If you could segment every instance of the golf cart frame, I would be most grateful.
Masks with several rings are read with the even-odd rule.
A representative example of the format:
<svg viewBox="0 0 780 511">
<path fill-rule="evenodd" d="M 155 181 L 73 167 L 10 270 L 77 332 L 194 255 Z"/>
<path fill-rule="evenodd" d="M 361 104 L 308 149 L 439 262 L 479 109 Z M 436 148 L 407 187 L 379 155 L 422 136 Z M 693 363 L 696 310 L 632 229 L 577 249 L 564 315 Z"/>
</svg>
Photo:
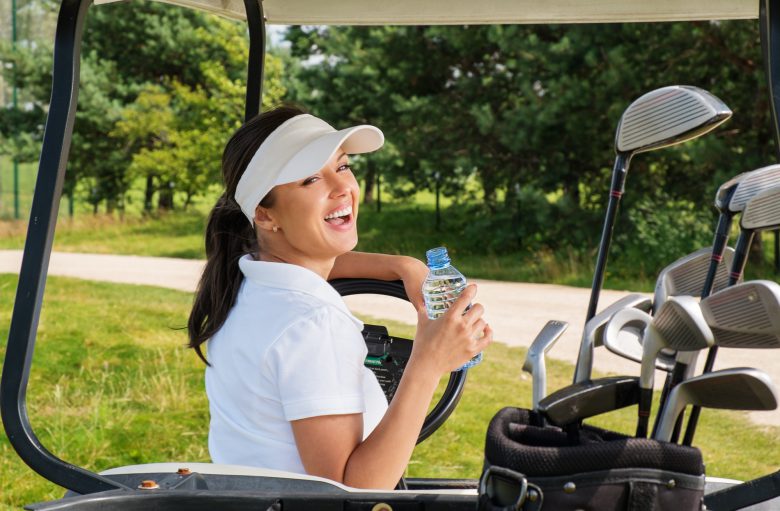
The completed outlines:
<svg viewBox="0 0 780 511">
<path fill-rule="evenodd" d="M 78 95 L 81 42 L 85 18 L 93 0 L 61 0 L 54 49 L 52 94 L 45 129 L 38 173 L 0 386 L 0 410 L 7 435 L 16 452 L 34 471 L 50 481 L 85 497 L 75 498 L 87 506 L 90 496 L 151 499 L 151 492 L 136 491 L 137 483 L 122 477 L 96 474 L 57 458 L 41 444 L 31 426 L 26 408 L 26 392 L 68 156 L 70 148 Z M 585 3 L 590 5 L 572 8 L 570 2 L 556 1 L 547 2 L 492 0 L 480 4 L 481 13 L 467 0 L 451 0 L 443 10 L 435 0 L 425 2 L 404 0 L 388 5 L 380 1 L 346 0 L 338 3 L 313 0 L 215 0 L 169 0 L 176 5 L 207 10 L 230 18 L 246 20 L 249 31 L 249 43 L 245 119 L 251 118 L 260 112 L 267 22 L 289 24 L 438 24 L 663 21 L 703 19 L 759 19 L 776 147 L 780 147 L 780 0 L 680 0 L 663 13 L 654 12 L 654 2 L 628 0 L 622 3 L 603 0 Z M 343 509 L 345 500 L 355 503 L 398 502 L 401 510 L 420 502 L 427 509 L 474 509 L 476 500 L 473 495 L 424 493 L 415 491 L 391 493 L 334 491 L 329 484 L 313 480 L 297 480 L 265 478 L 265 482 L 277 481 L 261 491 L 242 486 L 243 493 L 202 490 L 210 486 L 196 473 L 178 475 L 175 496 L 166 497 L 167 493 L 154 493 L 161 499 L 177 499 L 177 503 L 210 507 L 228 505 L 258 509 L 263 501 L 271 508 L 278 499 L 299 501 L 301 508 L 316 503 L 319 508 Z M 706 500 L 709 509 L 735 509 L 780 495 L 780 472 L 709 495 Z M 429 487 L 444 489 L 475 487 L 474 482 L 429 481 Z M 595 310 L 601 280 L 598 274 L 594 279 L 594 297 L 589 308 Z M 239 476 L 213 475 L 212 480 L 232 477 L 231 486 Z"/>
</svg>

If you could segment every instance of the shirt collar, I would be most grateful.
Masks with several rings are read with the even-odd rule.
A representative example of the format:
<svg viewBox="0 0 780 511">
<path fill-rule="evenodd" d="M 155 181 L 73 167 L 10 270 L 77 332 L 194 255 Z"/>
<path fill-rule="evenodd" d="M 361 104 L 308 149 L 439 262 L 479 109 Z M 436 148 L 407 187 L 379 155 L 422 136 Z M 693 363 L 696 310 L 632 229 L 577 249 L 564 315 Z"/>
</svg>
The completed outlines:
<svg viewBox="0 0 780 511">
<path fill-rule="evenodd" d="M 251 254 L 246 254 L 239 259 L 239 267 L 246 278 L 260 285 L 304 293 L 313 296 L 326 303 L 334 306 L 343 312 L 362 330 L 364 326 L 363 322 L 354 316 L 349 309 L 340 294 L 325 280 L 321 276 L 306 268 L 298 265 L 285 263 L 260 261 L 256 261 Z"/>
</svg>

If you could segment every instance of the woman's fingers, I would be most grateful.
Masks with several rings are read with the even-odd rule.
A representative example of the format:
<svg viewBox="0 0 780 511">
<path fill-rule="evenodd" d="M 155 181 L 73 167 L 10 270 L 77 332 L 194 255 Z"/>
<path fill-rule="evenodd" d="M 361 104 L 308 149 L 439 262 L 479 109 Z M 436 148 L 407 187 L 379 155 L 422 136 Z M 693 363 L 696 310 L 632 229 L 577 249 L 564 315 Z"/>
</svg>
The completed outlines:
<svg viewBox="0 0 780 511">
<path fill-rule="evenodd" d="M 477 288 L 476 284 L 469 284 L 461 293 L 456 300 L 450 307 L 448 311 L 449 314 L 461 316 L 468 310 L 475 296 L 476 296 Z"/>
</svg>

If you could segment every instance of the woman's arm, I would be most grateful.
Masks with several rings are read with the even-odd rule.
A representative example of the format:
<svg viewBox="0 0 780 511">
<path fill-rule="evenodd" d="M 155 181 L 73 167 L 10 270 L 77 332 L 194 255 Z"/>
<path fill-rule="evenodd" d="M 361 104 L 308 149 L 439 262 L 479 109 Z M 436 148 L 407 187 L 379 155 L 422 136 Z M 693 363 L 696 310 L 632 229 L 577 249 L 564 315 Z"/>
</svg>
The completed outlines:
<svg viewBox="0 0 780 511">
<path fill-rule="evenodd" d="M 338 257 L 329 275 L 328 280 L 339 278 L 369 278 L 381 280 L 402 280 L 407 294 L 411 302 L 418 311 L 424 309 L 424 304 L 422 296 L 422 284 L 428 273 L 428 267 L 416 258 L 405 256 L 350 251 Z"/>
<path fill-rule="evenodd" d="M 361 442 L 363 434 L 362 414 L 319 416 L 291 422 L 299 453 L 307 473 L 332 479 L 354 487 L 393 489 L 401 477 L 410 459 L 430 403 L 441 376 L 460 366 L 487 346 L 492 341 L 492 331 L 482 318 L 483 306 L 475 303 L 468 311 L 463 313 L 476 294 L 475 286 L 470 284 L 446 314 L 437 320 L 429 320 L 423 311 L 418 311 L 418 329 L 411 356 L 393 400 L 383 418 L 369 436 Z"/>
</svg>

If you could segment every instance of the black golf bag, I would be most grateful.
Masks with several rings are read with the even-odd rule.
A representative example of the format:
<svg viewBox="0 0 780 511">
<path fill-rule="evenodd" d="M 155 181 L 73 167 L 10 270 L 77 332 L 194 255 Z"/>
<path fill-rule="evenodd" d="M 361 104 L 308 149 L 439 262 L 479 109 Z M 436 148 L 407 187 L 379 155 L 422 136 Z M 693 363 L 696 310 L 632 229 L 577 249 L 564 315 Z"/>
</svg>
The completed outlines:
<svg viewBox="0 0 780 511">
<path fill-rule="evenodd" d="M 508 407 L 501 410 L 492 419 L 487 432 L 484 469 L 480 484 L 479 510 L 484 511 L 534 510 L 579 511 L 658 511 L 662 510 L 691 511 L 702 509 L 705 481 L 702 457 L 698 449 L 650 439 L 635 438 L 585 425 L 575 435 L 552 426 L 536 427 L 534 414 L 528 410 Z"/>
</svg>

